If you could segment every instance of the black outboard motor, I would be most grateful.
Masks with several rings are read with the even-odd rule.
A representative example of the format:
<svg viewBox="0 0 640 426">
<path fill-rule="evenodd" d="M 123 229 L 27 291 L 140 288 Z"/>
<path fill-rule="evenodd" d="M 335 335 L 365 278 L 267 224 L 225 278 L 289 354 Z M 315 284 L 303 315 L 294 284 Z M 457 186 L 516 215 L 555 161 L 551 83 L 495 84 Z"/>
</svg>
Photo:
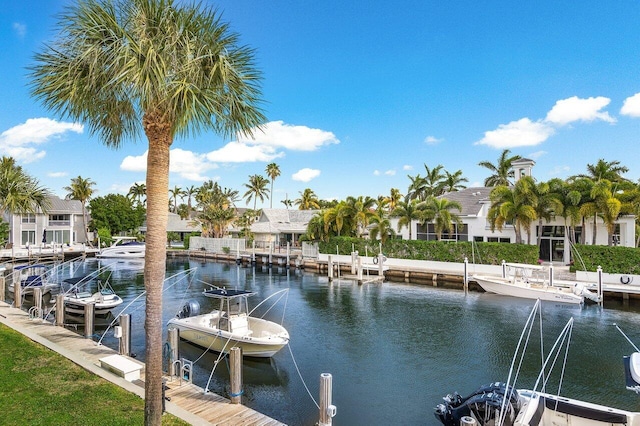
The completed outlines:
<svg viewBox="0 0 640 426">
<path fill-rule="evenodd" d="M 506 393 L 507 397 L 504 409 L 506 415 L 502 424 L 506 426 L 512 425 L 517 415 L 520 408 L 520 403 L 517 391 L 511 387 L 507 388 L 506 383 L 497 382 L 483 386 L 467 397 L 463 398 L 457 393 L 449 394 L 443 398 L 444 403 L 437 405 L 434 413 L 436 418 L 445 426 L 458 426 L 462 418 L 466 416 L 472 417 L 482 426 L 484 425 L 495 424 L 495 419 L 500 413 L 504 398 Z"/>
<path fill-rule="evenodd" d="M 178 313 L 177 316 L 180 319 L 187 318 L 193 316 L 200 315 L 200 306 L 197 300 L 192 300 L 187 302 Z"/>
</svg>

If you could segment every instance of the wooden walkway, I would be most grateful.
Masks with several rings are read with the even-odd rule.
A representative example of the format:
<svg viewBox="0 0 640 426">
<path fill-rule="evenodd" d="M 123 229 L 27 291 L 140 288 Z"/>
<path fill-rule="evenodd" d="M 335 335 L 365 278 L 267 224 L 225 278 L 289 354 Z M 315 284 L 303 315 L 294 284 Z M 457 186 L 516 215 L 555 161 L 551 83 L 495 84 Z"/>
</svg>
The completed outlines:
<svg viewBox="0 0 640 426">
<path fill-rule="evenodd" d="M 84 368 L 144 398 L 144 382 L 138 380 L 132 383 L 100 367 L 99 359 L 111 355 L 118 354 L 115 350 L 97 343 L 75 332 L 62 327 L 55 326 L 50 322 L 30 317 L 28 313 L 0 301 L 0 323 L 12 328 L 33 340 L 59 353 Z M 167 388 L 165 395 L 171 399 L 165 403 L 166 411 L 194 425 L 245 426 L 279 426 L 284 424 L 243 405 L 230 403 L 228 399 L 209 392 L 205 394 L 202 388 L 175 378 L 167 378 Z"/>
</svg>

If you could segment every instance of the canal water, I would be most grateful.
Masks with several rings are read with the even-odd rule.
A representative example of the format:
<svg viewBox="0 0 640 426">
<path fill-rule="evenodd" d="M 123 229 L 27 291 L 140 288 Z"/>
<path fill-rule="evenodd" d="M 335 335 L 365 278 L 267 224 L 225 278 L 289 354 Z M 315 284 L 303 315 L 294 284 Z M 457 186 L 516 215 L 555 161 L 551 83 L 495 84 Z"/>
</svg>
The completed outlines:
<svg viewBox="0 0 640 426">
<path fill-rule="evenodd" d="M 358 284 L 348 280 L 336 280 L 330 283 L 326 277 L 296 269 L 252 267 L 184 259 L 168 259 L 166 286 L 163 299 L 165 325 L 187 301 L 198 300 L 202 311 L 213 309 L 213 301 L 202 296 L 205 284 L 251 290 L 258 294 L 249 300 L 251 307 L 282 289 L 290 290 L 266 314 L 267 319 L 283 323 L 291 335 L 290 345 L 268 360 L 245 360 L 243 404 L 290 425 L 313 425 L 318 419 L 317 401 L 320 373 L 331 373 L 333 377 L 333 403 L 338 407 L 333 425 L 438 425 L 432 411 L 445 394 L 457 391 L 464 396 L 484 384 L 506 380 L 515 349 L 534 302 L 488 294 L 401 283 Z M 595 304 L 581 307 L 542 303 L 543 348 L 548 351 L 569 319 L 573 316 L 574 324 L 561 393 L 565 396 L 640 412 L 640 396 L 625 389 L 622 356 L 631 354 L 633 347 L 613 325 L 618 325 L 636 345 L 640 345 L 640 310 L 637 305 L 611 301 L 602 309 Z M 132 351 L 144 362 L 144 297 L 137 298 L 144 290 L 141 266 L 134 263 L 112 261 L 111 286 L 125 301 L 114 315 L 124 311 L 132 316 Z M 212 373 L 217 355 L 181 342 L 181 356 L 196 362 L 193 382 L 227 397 L 229 391 L 228 366 L 223 360 Z M 517 387 L 532 388 L 540 368 L 540 339 L 532 336 L 528 355 L 518 378 Z M 104 332 L 103 343 L 117 349 L 117 342 L 111 330 Z M 87 260 L 77 274 L 89 272 L 97 267 L 98 260 Z M 268 304 L 255 313 L 261 315 L 272 305 Z M 191 279 L 185 279 L 185 271 L 193 271 Z M 547 391 L 553 393 L 558 385 L 549 385 Z M 103 333 L 106 326 L 100 325 L 96 332 Z"/>
</svg>

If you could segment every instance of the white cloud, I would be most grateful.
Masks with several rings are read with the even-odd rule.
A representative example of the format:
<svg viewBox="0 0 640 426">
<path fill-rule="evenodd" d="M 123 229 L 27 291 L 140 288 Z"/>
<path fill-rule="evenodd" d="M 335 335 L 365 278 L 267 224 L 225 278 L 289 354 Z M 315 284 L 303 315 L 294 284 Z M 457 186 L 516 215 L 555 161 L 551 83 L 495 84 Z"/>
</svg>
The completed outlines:
<svg viewBox="0 0 640 426">
<path fill-rule="evenodd" d="M 570 171 L 570 167 L 568 166 L 557 166 L 550 170 L 548 174 L 551 176 L 562 176 L 566 174 Z"/>
<path fill-rule="evenodd" d="M 553 107 L 548 113 L 545 120 L 558 126 L 562 126 L 577 121 L 591 121 L 600 120 L 612 123 L 616 122 L 615 118 L 611 117 L 608 112 L 602 110 L 610 103 L 610 99 L 603 96 L 586 98 L 573 97 L 557 101 Z"/>
<path fill-rule="evenodd" d="M 207 160 L 213 162 L 234 162 L 269 162 L 276 158 L 284 157 L 284 153 L 277 153 L 274 148 L 275 147 L 264 145 L 251 145 L 241 142 L 233 141 L 218 150 L 212 151 L 206 154 Z"/>
<path fill-rule="evenodd" d="M 64 177 L 68 176 L 68 172 L 52 172 L 47 174 L 48 177 L 57 178 Z"/>
<path fill-rule="evenodd" d="M 498 129 L 485 132 L 484 137 L 475 143 L 477 145 L 486 145 L 495 148 L 501 149 L 528 146 L 535 146 L 547 140 L 550 136 L 554 134 L 554 129 L 550 126 L 539 121 L 533 122 L 527 118 L 522 119 L 505 124 L 499 125 Z"/>
<path fill-rule="evenodd" d="M 620 112 L 621 114 L 633 117 L 640 117 L 640 93 L 639 93 L 627 98 L 624 102 Z"/>
<path fill-rule="evenodd" d="M 308 182 L 317 177 L 321 174 L 320 170 L 308 168 L 303 168 L 297 172 L 292 175 L 292 179 L 295 181 Z"/>
<path fill-rule="evenodd" d="M 380 171 L 376 169 L 377 170 L 374 170 L 373 174 L 374 176 L 378 176 L 380 175 Z"/>
<path fill-rule="evenodd" d="M 298 125 L 292 125 L 286 124 L 282 121 L 273 121 L 266 124 L 259 129 L 255 130 L 252 138 L 240 137 L 237 142 L 244 144 L 273 147 L 273 149 L 282 148 L 294 151 L 314 151 L 326 145 L 339 144 L 340 142 L 332 132 L 322 130 Z"/>
<path fill-rule="evenodd" d="M 439 143 L 443 141 L 445 139 L 439 139 L 433 136 L 428 136 L 424 139 L 424 143 L 428 145 L 434 145 Z"/>
<path fill-rule="evenodd" d="M 60 122 L 46 118 L 29 119 L 24 123 L 13 127 L 5 131 L 0 134 L 0 154 L 14 157 L 18 162 L 29 163 L 42 158 L 46 155 L 46 151 L 37 149 L 33 145 L 43 144 L 53 140 L 59 139 L 67 132 L 83 133 L 83 125 L 76 123 Z"/>
<path fill-rule="evenodd" d="M 409 171 L 413 170 L 413 166 L 409 165 L 404 165 L 403 168 L 404 171 Z"/>
<path fill-rule="evenodd" d="M 26 25 L 22 23 L 15 22 L 11 25 L 14 31 L 19 38 L 24 38 L 25 34 L 26 36 L 27 29 Z"/>
<path fill-rule="evenodd" d="M 384 172 L 385 175 L 390 176 L 394 176 L 396 173 L 396 171 L 394 170 L 388 170 Z"/>
<path fill-rule="evenodd" d="M 170 152 L 170 172 L 175 173 L 188 180 L 202 182 L 211 178 L 203 174 L 207 171 L 218 168 L 215 163 L 208 162 L 205 154 L 196 154 L 190 151 L 179 149 L 172 149 Z M 124 158 L 120 165 L 121 170 L 136 172 L 146 172 L 148 150 L 140 156 L 128 156 Z"/>
<path fill-rule="evenodd" d="M 543 156 L 547 154 L 547 151 L 541 150 L 539 151 L 533 152 L 527 155 L 528 158 L 536 160 Z"/>
</svg>

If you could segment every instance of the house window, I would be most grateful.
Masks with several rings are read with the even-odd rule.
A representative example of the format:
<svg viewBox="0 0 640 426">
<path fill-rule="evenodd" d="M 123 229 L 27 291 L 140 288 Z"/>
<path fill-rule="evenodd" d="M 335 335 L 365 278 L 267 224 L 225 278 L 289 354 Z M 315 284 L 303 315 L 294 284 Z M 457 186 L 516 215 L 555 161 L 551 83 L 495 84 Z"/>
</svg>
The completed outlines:
<svg viewBox="0 0 640 426">
<path fill-rule="evenodd" d="M 51 226 L 70 226 L 70 215 L 68 214 L 50 214 L 49 216 L 49 220 L 48 225 Z"/>
<path fill-rule="evenodd" d="M 441 233 L 441 240 L 458 241 L 468 241 L 468 224 L 459 225 L 455 224 L 453 226 L 453 231 L 450 233 L 446 230 Z M 430 223 L 424 225 L 418 224 L 417 229 L 416 238 L 419 240 L 424 240 L 433 241 L 437 240 L 437 237 L 434 224 Z"/>
<path fill-rule="evenodd" d="M 49 243 L 59 243 L 57 244 L 67 243 L 71 242 L 70 235 L 71 235 L 69 230 L 46 230 L 46 242 Z"/>
<path fill-rule="evenodd" d="M 35 244 L 35 231 L 28 231 L 25 230 L 21 231 L 21 245 Z"/>
<path fill-rule="evenodd" d="M 491 242 L 506 243 L 510 243 L 510 239 L 509 238 L 495 237 L 487 237 L 487 242 Z"/>
<path fill-rule="evenodd" d="M 36 217 L 34 214 L 28 213 L 27 214 L 23 214 L 21 217 L 21 222 L 24 223 L 36 223 Z"/>
</svg>

